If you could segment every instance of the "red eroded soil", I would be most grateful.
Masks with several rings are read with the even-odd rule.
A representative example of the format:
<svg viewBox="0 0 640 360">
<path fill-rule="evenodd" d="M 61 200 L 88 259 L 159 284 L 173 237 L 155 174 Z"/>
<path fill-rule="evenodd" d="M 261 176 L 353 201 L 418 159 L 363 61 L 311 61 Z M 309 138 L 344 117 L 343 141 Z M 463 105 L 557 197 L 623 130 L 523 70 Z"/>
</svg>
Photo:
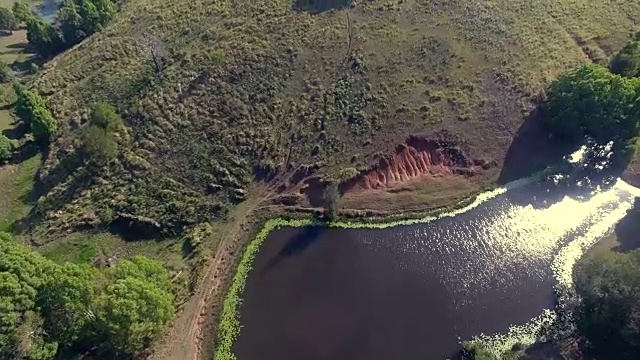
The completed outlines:
<svg viewBox="0 0 640 360">
<path fill-rule="evenodd" d="M 399 145 L 393 155 L 379 159 L 378 164 L 343 185 L 343 193 L 375 189 L 381 189 L 393 187 L 413 179 L 425 176 L 443 176 L 457 174 L 473 174 L 477 169 L 461 149 L 441 140 L 435 140 L 411 136 L 405 144 Z"/>
</svg>

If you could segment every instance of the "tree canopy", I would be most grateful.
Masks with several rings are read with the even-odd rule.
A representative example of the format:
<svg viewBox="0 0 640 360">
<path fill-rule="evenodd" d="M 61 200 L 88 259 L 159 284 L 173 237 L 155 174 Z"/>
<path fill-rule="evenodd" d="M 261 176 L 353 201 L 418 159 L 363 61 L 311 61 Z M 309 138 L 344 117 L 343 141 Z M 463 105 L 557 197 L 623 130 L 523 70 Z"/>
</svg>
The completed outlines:
<svg viewBox="0 0 640 360">
<path fill-rule="evenodd" d="M 11 140 L 4 135 L 0 133 L 0 164 L 2 164 L 7 161 L 12 157 L 13 149 L 14 148 L 12 143 Z"/>
<path fill-rule="evenodd" d="M 640 76 L 640 41 L 631 41 L 624 46 L 613 58 L 610 64 L 610 68 L 613 73 L 628 77 L 636 77 Z"/>
<path fill-rule="evenodd" d="M 131 260 L 121 260 L 113 267 L 103 272 L 91 266 L 66 263 L 61 265 L 51 262 L 28 248 L 15 242 L 9 235 L 0 232 L 0 358 L 49 360 L 61 353 L 95 351 L 103 352 L 106 358 L 122 355 L 130 356 L 138 353 L 164 331 L 175 311 L 171 284 L 166 270 L 159 263 L 144 257 L 137 257 Z"/>
<path fill-rule="evenodd" d="M 588 352 L 595 358 L 599 360 L 627 360 L 636 359 L 640 351 L 640 251 L 635 251 L 628 254 L 623 254 L 610 252 L 601 254 L 590 260 L 576 271 L 576 289 L 581 298 L 581 302 L 576 315 L 576 319 L 579 330 L 587 340 Z"/>
<path fill-rule="evenodd" d="M 14 86 L 17 97 L 15 112 L 19 119 L 25 123 L 30 129 L 37 141 L 46 142 L 57 133 L 58 128 L 58 124 L 48 108 L 44 99 L 38 93 L 26 89 L 19 85 Z"/>
<path fill-rule="evenodd" d="M 12 31 L 17 29 L 20 23 L 11 10 L 0 6 L 0 30 L 12 32 Z"/>
<path fill-rule="evenodd" d="M 635 141 L 639 133 L 640 109 L 640 78 L 628 78 L 612 73 L 607 69 L 598 65 L 588 64 L 572 70 L 562 75 L 550 85 L 547 94 L 548 98 L 543 107 L 546 117 L 546 122 L 551 131 L 557 136 L 567 141 L 581 142 L 588 137 L 602 144 L 614 141 L 614 153 L 623 158 L 628 158 L 635 150 Z"/>
<path fill-rule="evenodd" d="M 78 43 L 88 36 L 102 29 L 113 17 L 118 9 L 112 0 L 63 0 L 59 6 L 58 14 L 55 22 L 50 23 L 23 6 L 14 5 L 13 14 L 19 19 L 27 24 L 27 35 L 29 43 L 41 57 L 50 57 Z"/>
</svg>

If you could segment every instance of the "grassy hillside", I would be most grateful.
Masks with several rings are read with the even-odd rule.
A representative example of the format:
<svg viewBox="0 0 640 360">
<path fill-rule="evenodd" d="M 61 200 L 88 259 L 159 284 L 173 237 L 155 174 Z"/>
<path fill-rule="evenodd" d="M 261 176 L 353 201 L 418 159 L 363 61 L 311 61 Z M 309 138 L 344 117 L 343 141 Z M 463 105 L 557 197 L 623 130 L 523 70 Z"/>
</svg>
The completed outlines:
<svg viewBox="0 0 640 360">
<path fill-rule="evenodd" d="M 33 85 L 46 97 L 57 119 L 67 124 L 68 132 L 54 143 L 40 174 L 44 197 L 38 203 L 38 210 L 52 229 L 111 224 L 119 219 L 133 220 L 147 230 L 168 233 L 180 232 L 187 226 L 223 216 L 243 195 L 243 190 L 254 178 L 304 165 L 318 168 L 320 174 L 333 172 L 342 167 L 365 168 L 376 153 L 388 153 L 410 133 L 431 133 L 444 129 L 460 136 L 470 155 L 500 164 L 515 132 L 531 107 L 531 101 L 556 74 L 584 60 L 603 61 L 627 39 L 640 20 L 640 3 L 631 0 L 612 2 L 586 1 L 425 1 L 418 0 L 366 1 L 346 5 L 337 1 L 255 1 L 207 0 L 159 2 L 143 0 L 125 1 L 117 21 L 73 50 L 54 59 Z M 107 101 L 117 106 L 130 130 L 120 138 L 125 148 L 117 162 L 94 177 L 74 157 L 74 134 L 85 121 L 88 106 L 95 101 Z M 153 56 L 162 60 L 161 72 L 157 72 Z M 326 5 L 345 6 L 337 11 L 322 8 Z M 302 9 L 324 12 L 310 14 Z"/>
<path fill-rule="evenodd" d="M 311 174 L 335 179 L 370 167 L 380 154 L 389 154 L 411 134 L 448 134 L 472 158 L 492 165 L 473 178 L 408 185 L 398 191 L 407 201 L 446 204 L 497 180 L 515 136 L 548 83 L 561 72 L 584 61 L 606 62 L 640 26 L 640 3 L 636 0 L 601 1 L 593 0 L 358 0 L 124 0 L 115 20 L 82 43 L 48 62 L 28 84 L 45 97 L 61 127 L 61 133 L 41 156 L 27 153 L 27 161 L 0 167 L 0 209 L 1 228 L 23 233 L 51 259 L 101 263 L 137 252 L 161 258 L 185 282 L 185 260 L 208 257 L 198 251 L 249 232 L 242 217 L 261 207 L 268 186 L 250 186 L 258 181 L 275 185 L 280 192 Z M 127 125 L 117 133 L 119 156 L 107 166 L 97 167 L 86 163 L 81 155 L 81 134 L 87 125 L 91 103 L 105 101 L 116 107 Z M 195 306 L 186 305 L 183 314 L 200 314 L 207 292 L 203 289 Z M 547 149 L 534 141 L 525 152 L 525 160 Z M 226 252 L 212 264 L 232 263 L 237 251 Z M 170 237 L 172 241 L 123 242 L 115 233 L 129 240 Z M 380 202 L 380 209 L 408 209 L 389 200 Z M 353 199 L 369 208 L 378 206 L 374 197 Z M 177 330 L 176 344 L 183 344 L 193 333 Z M 184 329 L 201 324 L 186 315 Z M 215 272 L 206 271 L 219 287 L 225 286 Z M 14 125 L 7 115 L 1 129 Z M 188 233 L 188 243 L 179 239 Z"/>
</svg>

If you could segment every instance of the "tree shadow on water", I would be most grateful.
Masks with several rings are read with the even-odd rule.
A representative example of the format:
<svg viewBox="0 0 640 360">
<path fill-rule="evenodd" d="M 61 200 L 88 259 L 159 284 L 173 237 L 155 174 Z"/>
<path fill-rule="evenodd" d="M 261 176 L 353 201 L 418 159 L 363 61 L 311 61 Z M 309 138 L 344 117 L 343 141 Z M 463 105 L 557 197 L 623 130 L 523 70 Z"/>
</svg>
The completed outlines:
<svg viewBox="0 0 640 360">
<path fill-rule="evenodd" d="M 547 167 L 560 163 L 564 156 L 575 150 L 575 144 L 562 143 L 554 141 L 544 126 L 542 112 L 538 105 L 530 114 L 518 130 L 515 137 L 508 150 L 499 178 L 500 184 L 505 184 L 521 178 L 525 178 L 530 176 L 539 171 L 543 170 Z"/>
<path fill-rule="evenodd" d="M 306 11 L 312 13 L 320 13 L 332 10 L 337 10 L 351 6 L 352 0 L 295 0 L 294 4 L 294 8 L 298 11 Z"/>
<path fill-rule="evenodd" d="M 622 252 L 629 252 L 640 248 L 640 236 L 637 235 L 640 233 L 640 198 L 636 198 L 634 202 L 633 208 L 629 210 L 625 217 L 617 224 L 614 230 L 619 244 L 614 249 L 615 251 Z"/>
<path fill-rule="evenodd" d="M 277 255 L 270 260 L 260 272 L 264 273 L 275 267 L 288 258 L 299 255 L 307 249 L 318 240 L 326 228 L 319 226 L 311 226 L 302 228 L 300 232 L 291 237 L 277 254 Z"/>
</svg>

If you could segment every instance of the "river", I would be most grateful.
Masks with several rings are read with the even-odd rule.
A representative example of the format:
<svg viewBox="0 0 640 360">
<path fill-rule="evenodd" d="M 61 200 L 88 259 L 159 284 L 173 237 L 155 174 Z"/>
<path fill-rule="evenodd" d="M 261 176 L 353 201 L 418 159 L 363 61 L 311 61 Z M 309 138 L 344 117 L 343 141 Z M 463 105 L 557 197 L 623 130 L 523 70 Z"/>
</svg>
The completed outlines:
<svg viewBox="0 0 640 360">
<path fill-rule="evenodd" d="M 303 228 L 284 227 L 271 232 L 258 252 L 247 280 L 239 313 L 242 328 L 233 350 L 239 360 L 334 360 L 443 359 L 454 356 L 460 349 L 459 342 L 481 334 L 503 334 L 527 323 L 555 305 L 554 285 L 570 282 L 572 266 L 584 248 L 592 244 L 624 216 L 639 191 L 619 180 L 613 188 L 579 200 L 562 190 L 539 183 L 529 183 L 495 191 L 466 210 L 418 224 L 377 229 Z"/>
</svg>

